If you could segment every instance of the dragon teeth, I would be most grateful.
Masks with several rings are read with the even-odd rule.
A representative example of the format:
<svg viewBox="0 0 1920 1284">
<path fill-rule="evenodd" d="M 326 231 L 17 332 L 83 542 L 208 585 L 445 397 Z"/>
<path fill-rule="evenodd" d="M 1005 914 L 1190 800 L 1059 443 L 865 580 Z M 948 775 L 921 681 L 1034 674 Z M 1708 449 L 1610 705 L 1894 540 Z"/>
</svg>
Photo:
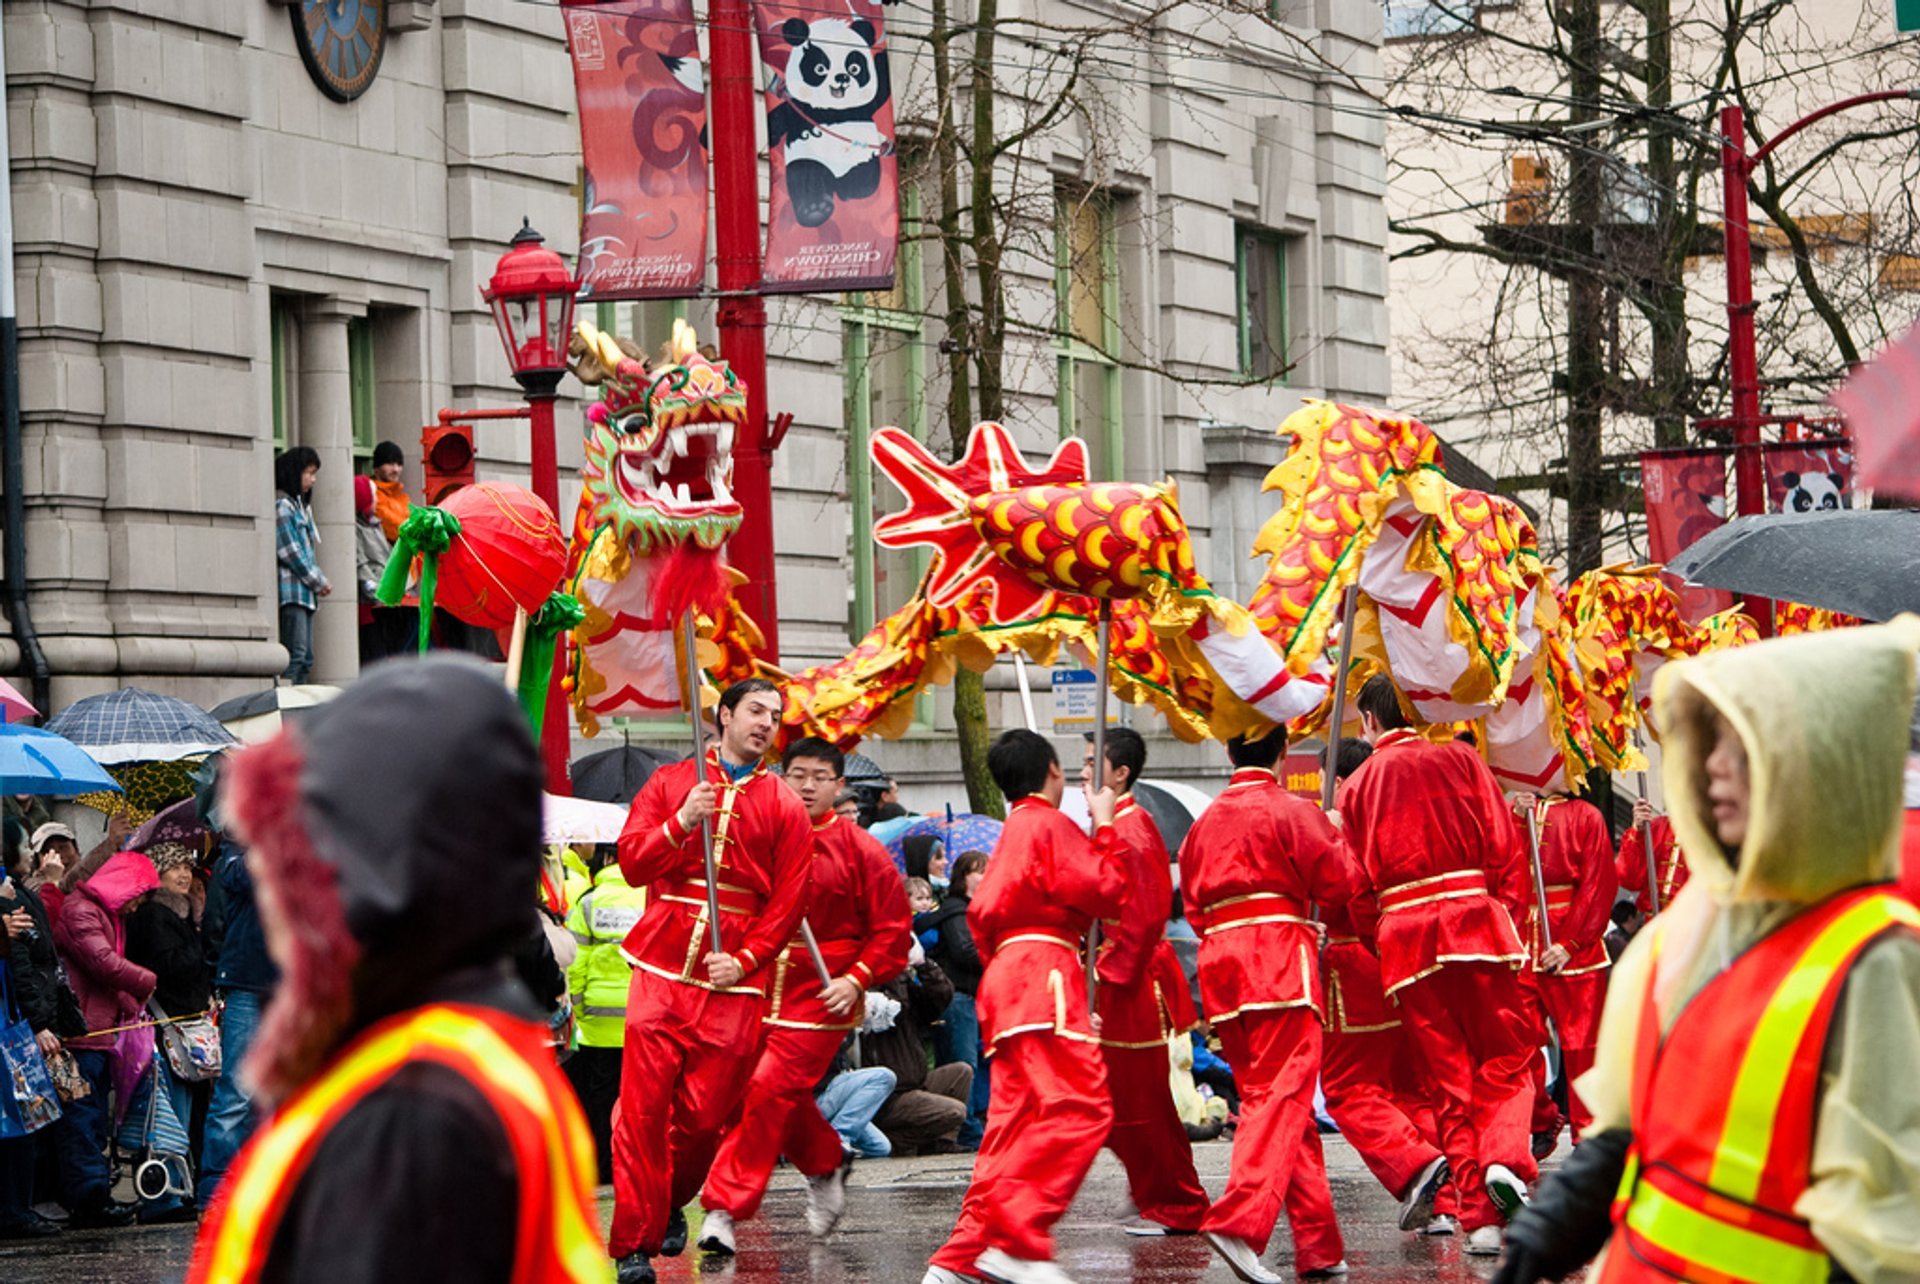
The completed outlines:
<svg viewBox="0 0 1920 1284">
<path fill-rule="evenodd" d="M 718 453 L 722 456 L 727 456 L 731 454 L 734 442 L 735 428 L 731 422 L 723 422 L 719 425 L 716 435 L 717 439 Z"/>
<path fill-rule="evenodd" d="M 670 430 L 668 439 L 671 451 L 677 457 L 684 457 L 688 452 L 689 433 L 686 428 L 677 426 Z"/>
</svg>

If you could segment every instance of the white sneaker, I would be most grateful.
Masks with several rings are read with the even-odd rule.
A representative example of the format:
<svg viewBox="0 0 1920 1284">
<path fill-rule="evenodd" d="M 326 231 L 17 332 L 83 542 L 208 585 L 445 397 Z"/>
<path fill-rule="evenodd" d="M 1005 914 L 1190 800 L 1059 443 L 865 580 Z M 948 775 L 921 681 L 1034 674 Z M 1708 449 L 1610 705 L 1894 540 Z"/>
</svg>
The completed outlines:
<svg viewBox="0 0 1920 1284">
<path fill-rule="evenodd" d="M 704 1252 L 731 1255 L 735 1254 L 735 1228 L 733 1218 L 724 1210 L 715 1209 L 706 1211 L 697 1247 Z"/>
<path fill-rule="evenodd" d="M 807 1176 L 807 1222 L 810 1233 L 816 1238 L 824 1238 L 831 1233 L 844 1215 L 846 1203 L 846 1181 L 852 1165 L 852 1156 L 849 1152 L 844 1158 L 842 1164 L 831 1173 L 817 1177 Z"/>
<path fill-rule="evenodd" d="M 1505 1165 L 1494 1164 L 1487 1167 L 1484 1179 L 1489 1197 L 1505 1219 L 1510 1221 L 1518 1212 L 1530 1202 L 1526 1183 Z"/>
<path fill-rule="evenodd" d="M 1434 1200 L 1449 1174 L 1449 1165 L 1444 1157 L 1436 1156 L 1413 1180 L 1400 1202 L 1398 1225 L 1402 1231 L 1414 1231 L 1431 1219 Z"/>
<path fill-rule="evenodd" d="M 930 1265 L 920 1284 L 980 1284 L 978 1277 L 964 1275 L 947 1268 Z"/>
<path fill-rule="evenodd" d="M 1266 1269 L 1249 1243 L 1241 1238 L 1216 1232 L 1203 1232 L 1204 1237 L 1238 1278 L 1248 1284 L 1284 1284 L 1282 1278 Z"/>
<path fill-rule="evenodd" d="M 987 1279 L 1003 1284 L 1075 1284 L 1069 1275 L 1052 1260 L 1018 1259 L 998 1248 L 989 1248 L 976 1259 L 975 1266 Z"/>
<path fill-rule="evenodd" d="M 1332 1266 L 1299 1272 L 1298 1278 L 1302 1280 L 1324 1280 L 1335 1279 L 1347 1275 L 1350 1270 L 1349 1264 L 1343 1259 Z"/>
<path fill-rule="evenodd" d="M 1159 1223 L 1137 1217 L 1121 1223 L 1122 1232 L 1131 1237 L 1147 1238 L 1164 1237 L 1171 1233 L 1167 1227 Z"/>
<path fill-rule="evenodd" d="M 1431 1219 L 1420 1233 L 1426 1236 L 1452 1236 L 1458 1231 L 1458 1220 L 1449 1214 L 1438 1214 Z"/>
<path fill-rule="evenodd" d="M 1468 1235 L 1465 1251 L 1468 1256 L 1497 1256 L 1501 1253 L 1503 1244 L 1503 1229 L 1496 1225 L 1488 1225 L 1476 1229 Z"/>
</svg>

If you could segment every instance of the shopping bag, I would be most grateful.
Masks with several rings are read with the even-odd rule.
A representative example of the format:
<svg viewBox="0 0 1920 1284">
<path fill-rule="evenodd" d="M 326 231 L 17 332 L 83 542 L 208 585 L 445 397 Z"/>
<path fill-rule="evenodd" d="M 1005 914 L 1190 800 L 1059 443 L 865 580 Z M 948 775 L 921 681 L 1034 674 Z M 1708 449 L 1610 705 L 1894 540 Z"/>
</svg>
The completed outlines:
<svg viewBox="0 0 1920 1284">
<path fill-rule="evenodd" d="M 0 1139 L 24 1137 L 59 1119 L 62 1107 L 30 1024 L 16 1012 L 11 989 L 11 967 L 0 961 Z"/>
<path fill-rule="evenodd" d="M 161 1048 L 169 1069 L 182 1082 L 198 1082 L 217 1079 L 222 1069 L 220 1034 L 211 1013 L 180 1020 L 170 1019 L 157 1003 L 149 1001 L 149 1012 L 159 1021 Z"/>
</svg>

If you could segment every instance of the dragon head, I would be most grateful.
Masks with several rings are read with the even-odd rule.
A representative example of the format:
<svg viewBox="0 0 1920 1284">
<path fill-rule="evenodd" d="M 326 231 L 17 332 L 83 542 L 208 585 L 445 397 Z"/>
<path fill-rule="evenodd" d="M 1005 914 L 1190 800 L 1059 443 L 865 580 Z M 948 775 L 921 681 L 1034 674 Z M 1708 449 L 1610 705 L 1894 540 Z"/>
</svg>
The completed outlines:
<svg viewBox="0 0 1920 1284">
<path fill-rule="evenodd" d="M 746 390 L 724 361 L 701 353 L 691 327 L 676 320 L 672 340 L 659 363 L 650 366 L 638 348 L 582 321 L 571 345 L 574 372 L 585 383 L 600 386 L 600 401 L 587 412 L 591 426 L 582 475 L 585 518 L 595 528 L 610 525 L 635 554 L 645 556 L 690 543 L 716 553 L 740 526 L 743 509 L 731 492 L 735 428 L 746 421 Z"/>
</svg>

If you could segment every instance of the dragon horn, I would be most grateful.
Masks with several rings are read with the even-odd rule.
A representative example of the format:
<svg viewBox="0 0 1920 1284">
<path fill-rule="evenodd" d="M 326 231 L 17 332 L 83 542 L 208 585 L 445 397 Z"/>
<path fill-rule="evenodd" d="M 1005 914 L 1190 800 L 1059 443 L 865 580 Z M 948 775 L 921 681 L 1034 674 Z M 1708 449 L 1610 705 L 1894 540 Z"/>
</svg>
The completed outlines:
<svg viewBox="0 0 1920 1284">
<path fill-rule="evenodd" d="M 596 336 L 596 355 L 610 374 L 616 373 L 625 355 L 611 334 L 599 331 Z"/>
</svg>

